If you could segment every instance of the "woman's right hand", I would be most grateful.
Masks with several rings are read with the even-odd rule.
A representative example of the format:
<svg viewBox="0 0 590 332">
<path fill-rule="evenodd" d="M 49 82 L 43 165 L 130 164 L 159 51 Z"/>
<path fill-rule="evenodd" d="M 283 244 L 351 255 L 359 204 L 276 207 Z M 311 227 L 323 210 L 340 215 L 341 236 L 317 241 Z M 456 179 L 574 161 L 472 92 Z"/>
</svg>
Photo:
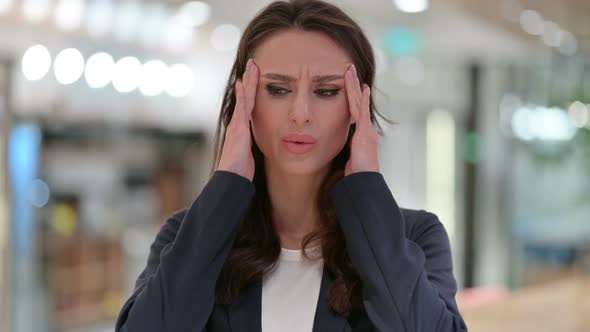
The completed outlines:
<svg viewBox="0 0 590 332">
<path fill-rule="evenodd" d="M 251 115 L 254 108 L 259 76 L 259 70 L 253 59 L 249 59 L 242 80 L 236 80 L 235 86 L 236 102 L 232 117 L 226 129 L 225 138 L 219 163 L 217 169 L 232 172 L 247 178 L 253 182 L 254 171 L 255 165 L 253 156 L 251 151 L 252 143 L 250 128 Z"/>
</svg>

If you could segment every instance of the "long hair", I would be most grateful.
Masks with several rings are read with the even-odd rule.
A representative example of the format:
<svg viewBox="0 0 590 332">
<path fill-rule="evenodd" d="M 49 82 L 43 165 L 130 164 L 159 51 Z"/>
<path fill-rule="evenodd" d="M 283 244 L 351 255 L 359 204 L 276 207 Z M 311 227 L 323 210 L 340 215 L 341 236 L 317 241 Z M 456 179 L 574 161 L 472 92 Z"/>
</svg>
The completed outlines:
<svg viewBox="0 0 590 332">
<path fill-rule="evenodd" d="M 226 129 L 231 119 L 236 102 L 235 83 L 244 73 L 247 60 L 267 37 L 276 32 L 291 29 L 321 32 L 333 39 L 347 51 L 356 67 L 360 81 L 372 87 L 374 83 L 375 65 L 373 50 L 367 38 L 361 29 L 352 19 L 336 6 L 317 0 L 293 0 L 289 1 L 275 1 L 264 8 L 253 18 L 243 32 L 232 69 L 226 86 L 214 139 L 214 147 L 210 176 L 214 173 L 218 165 L 225 138 Z M 271 205 L 267 189 L 263 155 L 252 137 L 252 151 L 255 162 L 255 172 L 253 180 L 256 189 L 256 193 L 242 223 L 240 224 L 234 244 L 222 269 L 216 285 L 216 300 L 220 303 L 229 304 L 235 299 L 241 289 L 251 283 L 260 279 L 274 268 L 279 257 L 281 249 L 279 238 L 271 219 Z M 320 240 L 325 267 L 335 277 L 328 295 L 330 306 L 341 315 L 348 317 L 355 308 L 362 308 L 361 281 L 352 264 L 346 249 L 344 236 L 338 223 L 337 217 L 330 198 L 330 191 L 333 185 L 344 176 L 344 168 L 349 156 L 350 141 L 355 130 L 355 124 L 351 124 L 347 141 L 341 152 L 332 160 L 330 172 L 323 181 L 318 194 L 318 203 L 321 223 L 318 230 L 307 235 L 301 244 L 304 249 L 315 240 Z M 376 109 L 371 95 L 370 107 L 371 119 L 381 137 L 383 132 L 375 117 L 376 113 L 389 123 Z M 303 249 L 305 257 L 310 258 Z"/>
</svg>

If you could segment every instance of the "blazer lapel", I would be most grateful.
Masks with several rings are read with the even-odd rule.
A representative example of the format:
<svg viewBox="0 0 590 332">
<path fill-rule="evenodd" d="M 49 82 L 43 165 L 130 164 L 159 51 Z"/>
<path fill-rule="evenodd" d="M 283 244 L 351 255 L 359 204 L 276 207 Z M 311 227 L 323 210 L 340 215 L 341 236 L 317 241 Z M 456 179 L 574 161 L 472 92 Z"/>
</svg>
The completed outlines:
<svg viewBox="0 0 590 332">
<path fill-rule="evenodd" d="M 261 308 L 262 286 L 262 280 L 259 280 L 241 291 L 234 303 L 229 306 L 228 311 L 229 321 L 232 332 L 261 332 Z"/>
<path fill-rule="evenodd" d="M 347 322 L 346 318 L 335 312 L 331 307 L 328 301 L 328 292 L 334 280 L 333 276 L 324 265 L 319 296 L 314 319 L 313 332 L 334 331 L 342 331 L 344 328 Z"/>
</svg>

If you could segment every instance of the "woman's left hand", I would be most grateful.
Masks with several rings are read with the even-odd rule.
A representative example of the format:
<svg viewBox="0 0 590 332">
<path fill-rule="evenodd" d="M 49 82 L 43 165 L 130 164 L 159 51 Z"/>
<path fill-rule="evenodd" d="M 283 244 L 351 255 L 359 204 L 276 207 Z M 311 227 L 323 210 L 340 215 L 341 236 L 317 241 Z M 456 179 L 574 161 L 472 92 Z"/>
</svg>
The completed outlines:
<svg viewBox="0 0 590 332">
<path fill-rule="evenodd" d="M 351 65 L 345 74 L 345 88 L 347 96 L 350 114 L 357 125 L 351 141 L 350 148 L 350 157 L 345 167 L 345 176 L 358 172 L 368 171 L 379 172 L 379 162 L 378 155 L 379 135 L 370 118 L 370 88 L 367 84 L 363 84 L 362 89 L 359 85 L 359 79 L 354 65 Z"/>
</svg>

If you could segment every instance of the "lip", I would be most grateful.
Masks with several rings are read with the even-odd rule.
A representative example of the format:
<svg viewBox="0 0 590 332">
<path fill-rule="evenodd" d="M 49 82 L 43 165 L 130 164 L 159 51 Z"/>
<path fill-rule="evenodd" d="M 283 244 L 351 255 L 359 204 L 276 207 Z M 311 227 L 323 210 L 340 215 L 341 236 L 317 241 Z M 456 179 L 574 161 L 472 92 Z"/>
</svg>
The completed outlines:
<svg viewBox="0 0 590 332">
<path fill-rule="evenodd" d="M 295 133 L 290 133 L 282 138 L 283 144 L 288 151 L 295 154 L 303 154 L 308 152 L 315 146 L 316 142 L 316 138 L 312 136 L 307 134 Z"/>
<path fill-rule="evenodd" d="M 286 142 L 298 142 L 303 143 L 312 144 L 316 142 L 316 138 L 311 135 L 299 133 L 291 133 L 281 138 Z"/>
<path fill-rule="evenodd" d="M 289 152 L 296 154 L 303 154 L 309 152 L 315 145 L 315 143 L 298 143 L 286 141 L 281 142 Z"/>
</svg>

